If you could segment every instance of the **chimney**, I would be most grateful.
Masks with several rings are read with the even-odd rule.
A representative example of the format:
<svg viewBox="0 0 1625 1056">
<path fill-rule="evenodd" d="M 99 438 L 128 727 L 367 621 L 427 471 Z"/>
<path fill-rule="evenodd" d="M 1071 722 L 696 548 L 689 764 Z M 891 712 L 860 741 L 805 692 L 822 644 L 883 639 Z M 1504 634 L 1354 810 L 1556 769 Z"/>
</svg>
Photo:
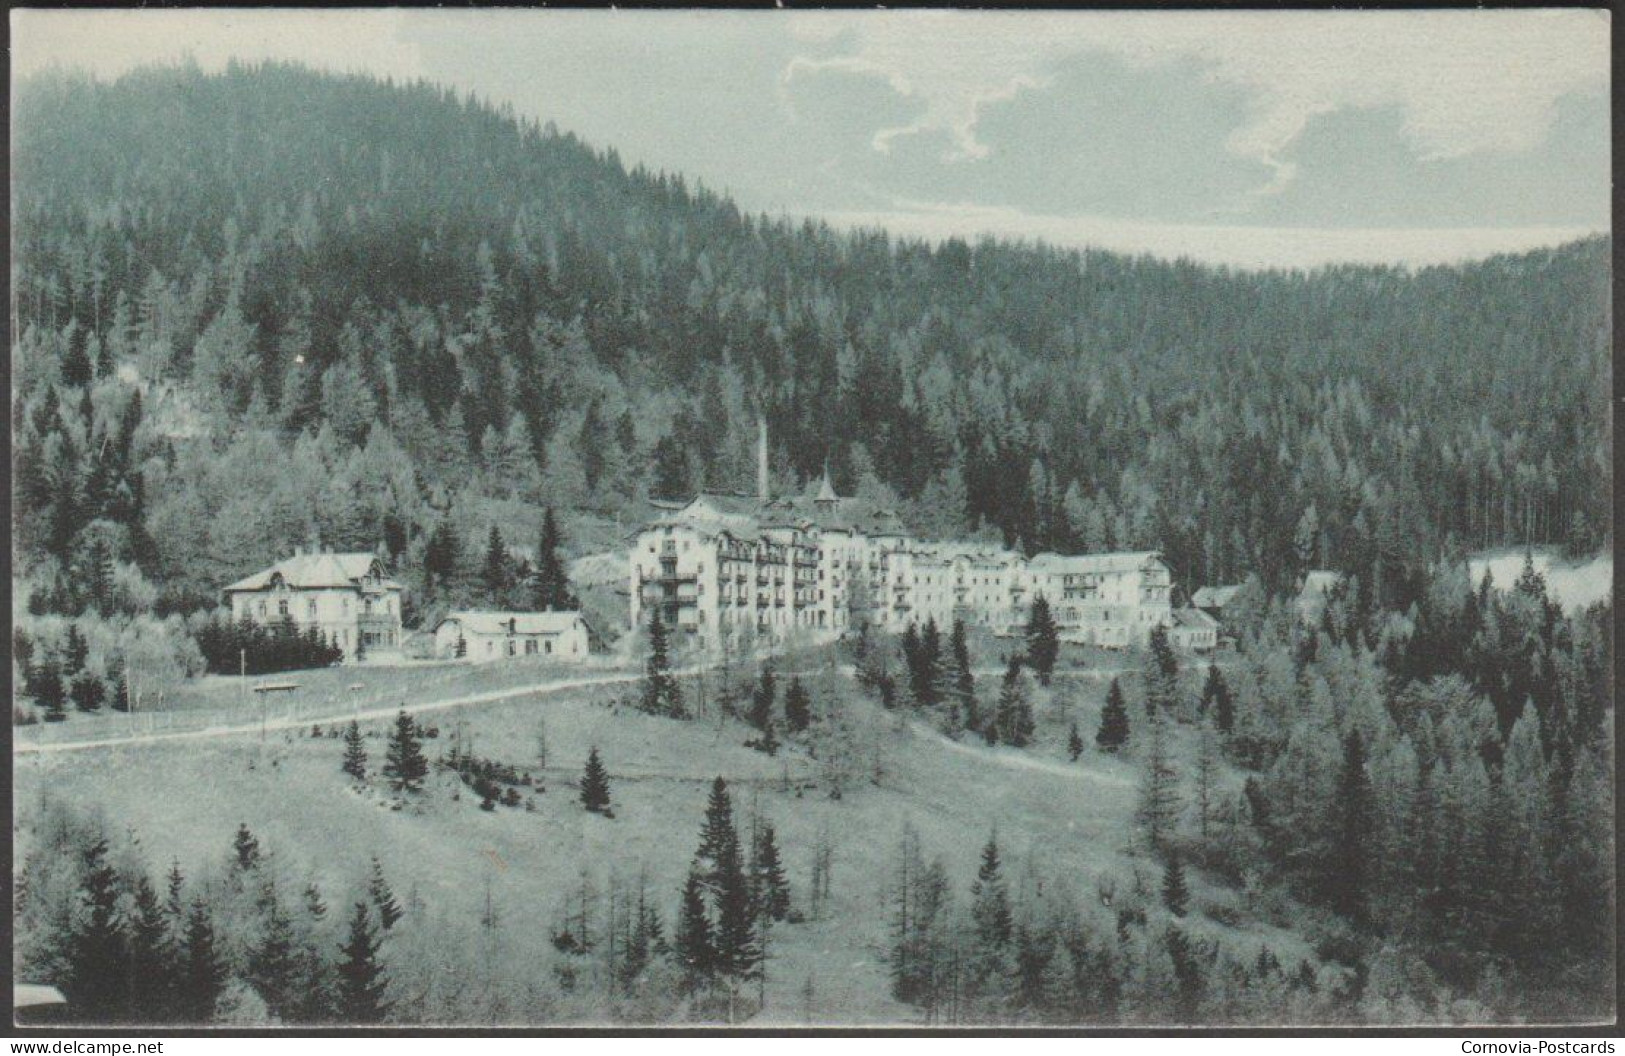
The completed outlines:
<svg viewBox="0 0 1625 1056">
<path fill-rule="evenodd" d="M 758 494 L 759 502 L 764 505 L 770 501 L 769 481 L 768 432 L 765 413 L 760 413 L 759 417 L 758 454 Z"/>
</svg>

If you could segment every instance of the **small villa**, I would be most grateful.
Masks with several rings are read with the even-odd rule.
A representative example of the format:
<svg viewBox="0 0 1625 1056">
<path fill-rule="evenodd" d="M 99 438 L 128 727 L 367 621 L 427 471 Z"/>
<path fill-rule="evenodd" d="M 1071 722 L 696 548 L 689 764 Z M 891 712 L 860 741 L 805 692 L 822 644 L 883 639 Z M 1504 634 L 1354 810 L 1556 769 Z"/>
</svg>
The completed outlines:
<svg viewBox="0 0 1625 1056">
<path fill-rule="evenodd" d="M 475 664 L 528 656 L 539 656 L 574 662 L 585 660 L 589 652 L 589 634 L 587 624 L 579 612 L 525 612 L 460 611 L 450 613 L 434 627 L 434 656 L 449 659 L 465 659 Z"/>
<path fill-rule="evenodd" d="M 289 623 L 302 631 L 314 625 L 351 660 L 398 654 L 402 643 L 401 606 L 402 585 L 389 577 L 377 556 L 371 553 L 299 552 L 279 563 L 227 586 L 222 591 L 234 619 L 268 626 Z"/>
</svg>

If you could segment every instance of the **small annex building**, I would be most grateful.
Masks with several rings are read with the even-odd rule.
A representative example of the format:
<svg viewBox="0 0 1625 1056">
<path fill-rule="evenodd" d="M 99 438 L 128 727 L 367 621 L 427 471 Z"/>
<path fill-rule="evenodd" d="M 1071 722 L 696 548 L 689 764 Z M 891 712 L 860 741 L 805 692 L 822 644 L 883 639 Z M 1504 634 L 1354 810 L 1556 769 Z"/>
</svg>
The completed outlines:
<svg viewBox="0 0 1625 1056">
<path fill-rule="evenodd" d="M 583 616 L 577 611 L 540 612 L 456 611 L 449 614 L 436 624 L 433 632 L 435 657 L 445 659 L 464 659 L 476 663 L 537 656 L 572 662 L 584 661 L 589 655 L 589 630 Z"/>
</svg>

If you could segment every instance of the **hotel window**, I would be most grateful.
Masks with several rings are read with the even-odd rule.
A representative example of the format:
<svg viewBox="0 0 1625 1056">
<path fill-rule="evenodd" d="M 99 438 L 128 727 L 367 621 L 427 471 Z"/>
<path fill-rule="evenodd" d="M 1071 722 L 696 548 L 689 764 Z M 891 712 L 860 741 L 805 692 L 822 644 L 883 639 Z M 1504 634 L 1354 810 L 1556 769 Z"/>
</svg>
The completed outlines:
<svg viewBox="0 0 1625 1056">
<path fill-rule="evenodd" d="M 313 618 L 316 616 L 317 610 L 317 601 L 313 598 L 308 600 L 307 599 L 306 612 L 307 616 Z"/>
<path fill-rule="evenodd" d="M 259 615 L 264 616 L 267 610 L 267 606 L 265 600 L 260 600 L 257 605 L 257 610 Z"/>
<path fill-rule="evenodd" d="M 278 614 L 282 617 L 287 617 L 289 614 L 289 602 L 285 599 L 279 599 L 278 604 Z"/>
<path fill-rule="evenodd" d="M 516 655 L 517 650 L 515 640 L 509 639 L 506 644 L 506 649 L 507 655 L 511 657 Z"/>
<path fill-rule="evenodd" d="M 551 640 L 549 640 L 544 643 L 544 649 L 545 653 L 550 655 L 553 651 L 553 644 Z"/>
</svg>

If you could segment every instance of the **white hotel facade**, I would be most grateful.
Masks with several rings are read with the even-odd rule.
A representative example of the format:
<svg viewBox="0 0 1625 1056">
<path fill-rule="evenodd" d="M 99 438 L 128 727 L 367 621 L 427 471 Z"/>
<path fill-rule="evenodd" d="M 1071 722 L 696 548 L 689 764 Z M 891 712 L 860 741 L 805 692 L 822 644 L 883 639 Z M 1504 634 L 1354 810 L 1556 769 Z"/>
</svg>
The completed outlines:
<svg viewBox="0 0 1625 1056">
<path fill-rule="evenodd" d="M 659 504 L 662 512 L 635 535 L 630 552 L 630 615 L 634 628 L 646 624 L 650 606 L 659 606 L 663 622 L 701 650 L 750 635 L 780 638 L 796 630 L 836 635 L 865 625 L 892 632 L 932 620 L 946 632 L 956 618 L 1006 634 L 1024 628 L 1035 596 L 1048 598 L 1063 640 L 1122 649 L 1145 642 L 1154 626 L 1166 626 L 1176 647 L 1210 648 L 1215 625 L 1174 618 L 1170 570 L 1155 551 L 1085 555 L 1040 554 L 1030 559 L 1004 549 L 965 543 L 923 541 L 907 533 L 894 511 L 869 509 L 862 501 L 836 496 L 826 476 L 816 497 L 765 498 L 765 487 L 756 497 L 704 492 L 685 504 Z"/>
</svg>

